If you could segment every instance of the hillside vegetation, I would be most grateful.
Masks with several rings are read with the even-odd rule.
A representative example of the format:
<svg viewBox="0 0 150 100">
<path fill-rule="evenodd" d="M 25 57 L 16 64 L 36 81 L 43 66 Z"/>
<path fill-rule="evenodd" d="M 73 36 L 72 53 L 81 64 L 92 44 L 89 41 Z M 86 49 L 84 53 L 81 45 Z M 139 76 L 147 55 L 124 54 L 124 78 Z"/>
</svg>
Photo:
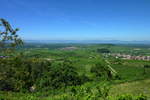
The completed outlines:
<svg viewBox="0 0 150 100">
<path fill-rule="evenodd" d="M 77 47 L 79 49 L 71 50 L 65 50 L 59 49 L 64 48 L 60 43 L 60 48 L 32 48 L 18 48 L 17 52 L 11 55 L 7 58 L 0 58 L 0 75 L 1 73 L 0 80 L 1 98 L 5 100 L 42 100 L 79 100 L 77 99 L 84 100 L 89 100 L 87 99 L 94 100 L 104 99 L 113 100 L 125 100 L 119 98 L 133 98 L 128 100 L 146 100 L 146 98 L 149 98 L 149 87 L 150 69 L 148 68 L 144 69 L 144 65 L 150 65 L 149 61 L 137 60 L 130 60 L 118 59 L 114 57 L 105 57 L 102 52 L 96 51 L 101 48 L 106 48 L 110 50 L 110 53 L 117 52 L 122 52 L 126 47 L 126 53 L 128 53 L 128 47 L 124 46 L 112 45 L 84 45 L 80 44 L 76 45 L 70 44 L 68 46 L 72 45 Z M 108 66 L 109 64 L 116 72 L 117 73 L 112 73 Z M 113 52 L 113 49 L 118 50 Z M 106 60 L 110 63 L 108 64 L 105 60 Z M 138 98 L 145 98 L 143 99 L 136 99 Z M 145 47 L 140 49 L 146 49 Z"/>
<path fill-rule="evenodd" d="M 150 56 L 149 52 L 150 52 L 149 46 L 144 47 L 140 45 L 136 46 L 132 45 L 124 45 L 102 44 L 48 44 L 34 43 L 36 44 L 28 43 L 30 44 L 25 43 L 24 47 L 21 47 L 23 42 L 16 33 L 19 29 L 13 29 L 7 21 L 3 19 L 0 19 L 0 25 L 3 26 L 4 30 L 0 32 L 1 39 L 0 40 L 0 100 L 146 100 L 150 99 L 149 82 L 150 84 L 150 59 L 131 59 L 126 59 L 125 55 L 132 56 L 144 57 L 148 58 Z M 112 55 L 117 53 L 117 55 Z M 116 56 L 121 55 L 123 56 Z"/>
</svg>

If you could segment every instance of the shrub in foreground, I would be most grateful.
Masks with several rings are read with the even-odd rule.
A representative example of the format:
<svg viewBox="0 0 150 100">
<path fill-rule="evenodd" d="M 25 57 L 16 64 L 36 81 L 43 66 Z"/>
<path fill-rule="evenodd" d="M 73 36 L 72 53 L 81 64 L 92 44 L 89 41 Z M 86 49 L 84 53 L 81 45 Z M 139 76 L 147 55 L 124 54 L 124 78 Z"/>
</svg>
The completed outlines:
<svg viewBox="0 0 150 100">
<path fill-rule="evenodd" d="M 44 88 L 45 86 L 49 86 L 55 89 L 68 86 L 73 86 L 80 85 L 86 81 L 85 79 L 87 78 L 88 79 L 86 76 L 79 76 L 79 74 L 77 72 L 76 68 L 72 66 L 73 65 L 69 62 L 67 61 L 63 63 L 58 65 L 59 66 L 52 66 L 49 72 L 45 73 L 45 74 L 41 79 L 40 81 L 39 79 L 39 84 L 40 86 L 38 87 Z"/>
<path fill-rule="evenodd" d="M 16 58 L 12 58 L 0 59 L 0 90 L 5 91 L 27 91 L 31 89 L 33 90 L 36 89 L 47 88 L 47 89 L 52 88 L 54 89 L 63 87 L 75 85 L 79 85 L 85 82 L 84 78 L 86 77 L 79 76 L 76 69 L 73 67 L 71 63 L 65 62 L 60 64 L 56 66 L 55 64 L 53 67 L 51 62 L 39 59 L 26 59 L 19 57 L 14 57 Z"/>
</svg>

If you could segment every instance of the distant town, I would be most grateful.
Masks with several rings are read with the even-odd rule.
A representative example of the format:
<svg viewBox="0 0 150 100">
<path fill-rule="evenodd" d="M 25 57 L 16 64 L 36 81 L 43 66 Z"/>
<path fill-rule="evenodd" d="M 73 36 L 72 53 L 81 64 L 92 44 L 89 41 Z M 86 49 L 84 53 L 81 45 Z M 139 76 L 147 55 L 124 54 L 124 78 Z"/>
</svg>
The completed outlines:
<svg viewBox="0 0 150 100">
<path fill-rule="evenodd" d="M 126 59 L 133 60 L 141 60 L 150 61 L 150 56 L 143 56 L 139 55 L 141 56 L 136 56 L 127 54 L 113 53 L 109 53 L 105 56 L 107 57 L 108 56 L 112 56 L 116 58 Z"/>
</svg>

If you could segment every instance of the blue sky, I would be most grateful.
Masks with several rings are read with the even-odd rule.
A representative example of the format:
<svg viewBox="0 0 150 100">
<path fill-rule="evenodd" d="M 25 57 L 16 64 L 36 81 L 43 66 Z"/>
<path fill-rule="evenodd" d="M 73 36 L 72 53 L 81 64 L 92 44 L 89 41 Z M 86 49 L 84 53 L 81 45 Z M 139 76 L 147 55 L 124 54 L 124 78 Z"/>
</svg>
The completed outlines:
<svg viewBox="0 0 150 100">
<path fill-rule="evenodd" d="M 23 39 L 42 40 L 94 40 L 92 39 L 101 40 L 150 40 L 150 0 L 0 0 L 1 5 L 0 12 L 0 17 L 8 20 L 13 26 L 21 29 L 18 33 Z"/>
</svg>

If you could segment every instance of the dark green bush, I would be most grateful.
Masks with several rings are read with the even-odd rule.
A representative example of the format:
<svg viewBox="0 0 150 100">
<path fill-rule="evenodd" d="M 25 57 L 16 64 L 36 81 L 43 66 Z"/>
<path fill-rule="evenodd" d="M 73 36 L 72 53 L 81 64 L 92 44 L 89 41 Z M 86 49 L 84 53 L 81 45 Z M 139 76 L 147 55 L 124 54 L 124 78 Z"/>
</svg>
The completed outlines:
<svg viewBox="0 0 150 100">
<path fill-rule="evenodd" d="M 98 78 L 102 78 L 111 79 L 113 77 L 111 72 L 108 67 L 104 64 L 100 63 L 96 63 L 98 64 L 95 64 L 95 66 L 92 66 L 91 70 L 91 74 L 92 73 Z"/>
<path fill-rule="evenodd" d="M 35 84 L 38 78 L 42 77 L 44 73 L 48 71 L 49 67 L 50 65 L 51 67 L 51 63 L 49 62 L 36 59 L 21 59 L 20 57 L 16 57 L 14 58 L 0 59 L 0 90 L 5 90 L 10 91 L 8 90 L 15 91 L 20 91 L 22 89 L 28 89 Z"/>
<path fill-rule="evenodd" d="M 51 67 L 50 71 L 46 73 L 45 74 L 41 80 L 39 82 L 41 88 L 45 87 L 46 86 L 51 86 L 51 87 L 56 89 L 59 88 L 69 86 L 74 86 L 79 85 L 85 82 L 87 80 L 84 80 L 88 77 L 84 76 L 79 76 L 75 68 L 75 67 L 72 66 L 71 63 L 67 62 L 63 62 L 65 63 L 60 64 L 57 66 L 55 66 Z"/>
<path fill-rule="evenodd" d="M 106 48 L 100 48 L 102 49 L 97 49 L 97 52 L 100 53 L 110 53 L 110 50 Z"/>
<path fill-rule="evenodd" d="M 75 85 L 79 85 L 85 82 L 86 80 L 85 76 L 79 76 L 76 70 L 72 65 L 71 63 L 65 62 L 61 64 L 58 65 L 60 66 L 53 65 L 52 67 L 51 62 L 39 59 L 33 59 L 35 58 L 29 59 L 25 59 L 20 57 L 16 57 L 14 58 L 10 58 L 0 59 L 0 90 L 9 91 L 27 91 L 31 89 L 31 87 L 33 87 L 37 89 L 46 88 L 46 89 L 53 88 L 55 89 L 58 88 Z"/>
</svg>

